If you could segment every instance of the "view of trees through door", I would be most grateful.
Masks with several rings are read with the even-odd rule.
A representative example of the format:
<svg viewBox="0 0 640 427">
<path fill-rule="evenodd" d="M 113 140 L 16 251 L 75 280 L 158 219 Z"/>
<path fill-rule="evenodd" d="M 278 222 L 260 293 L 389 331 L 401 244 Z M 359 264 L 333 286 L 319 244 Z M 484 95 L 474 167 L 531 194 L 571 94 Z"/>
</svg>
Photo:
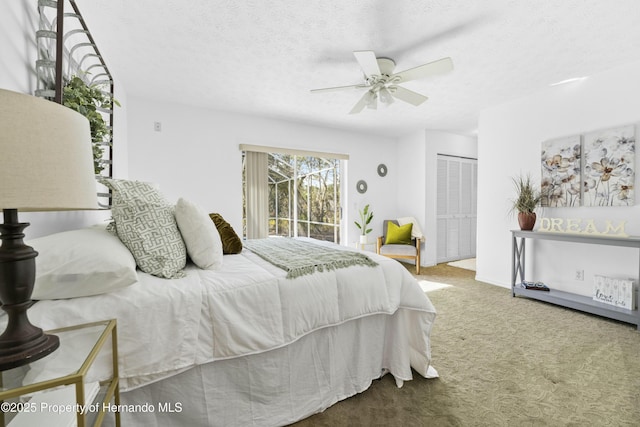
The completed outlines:
<svg viewBox="0 0 640 427">
<path fill-rule="evenodd" d="M 269 236 L 306 237 L 340 243 L 340 160 L 327 158 L 276 153 L 268 153 L 269 201 Z"/>
</svg>

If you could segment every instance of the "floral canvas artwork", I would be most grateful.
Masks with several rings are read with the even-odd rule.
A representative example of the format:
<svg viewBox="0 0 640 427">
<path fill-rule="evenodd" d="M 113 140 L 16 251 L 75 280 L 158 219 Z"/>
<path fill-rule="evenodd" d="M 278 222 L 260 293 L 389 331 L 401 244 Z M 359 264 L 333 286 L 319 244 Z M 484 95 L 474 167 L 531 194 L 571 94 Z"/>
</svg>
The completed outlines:
<svg viewBox="0 0 640 427">
<path fill-rule="evenodd" d="M 585 134 L 584 143 L 585 160 L 583 171 L 583 206 L 632 206 L 634 202 L 635 158 L 635 125 L 629 125 Z"/>
<path fill-rule="evenodd" d="M 542 142 L 541 159 L 542 172 L 541 177 L 541 205 L 547 207 L 567 207 L 580 206 L 581 194 L 581 152 L 580 135 L 567 137 Z"/>
</svg>

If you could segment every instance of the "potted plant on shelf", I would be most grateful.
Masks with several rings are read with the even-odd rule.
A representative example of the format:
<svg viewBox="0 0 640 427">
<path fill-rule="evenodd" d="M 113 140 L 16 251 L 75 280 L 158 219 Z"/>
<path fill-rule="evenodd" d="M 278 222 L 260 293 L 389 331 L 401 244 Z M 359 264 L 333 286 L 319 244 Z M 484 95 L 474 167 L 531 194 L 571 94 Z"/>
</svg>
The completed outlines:
<svg viewBox="0 0 640 427">
<path fill-rule="evenodd" d="M 111 131 L 105 122 L 100 110 L 113 108 L 113 104 L 120 106 L 118 101 L 114 99 L 98 85 L 88 85 L 79 76 L 72 76 L 66 83 L 63 89 L 63 105 L 85 116 L 89 121 L 93 147 L 94 167 L 95 174 L 99 175 L 104 168 L 102 161 L 105 143 L 107 146 L 111 144 Z"/>
<path fill-rule="evenodd" d="M 360 244 L 367 244 L 367 234 L 373 230 L 368 227 L 371 222 L 373 218 L 373 212 L 369 209 L 370 207 L 368 203 L 364 208 L 359 211 L 360 217 L 360 221 L 354 221 L 355 225 L 359 228 L 361 232 L 360 239 Z"/>
<path fill-rule="evenodd" d="M 535 209 L 539 206 L 541 199 L 541 195 L 540 190 L 536 187 L 531 178 L 528 174 L 525 176 L 520 175 L 520 176 L 512 178 L 516 192 L 516 196 L 512 201 L 512 205 L 511 212 L 518 211 L 518 222 L 521 230 L 533 230 L 536 220 L 536 216 Z"/>
</svg>

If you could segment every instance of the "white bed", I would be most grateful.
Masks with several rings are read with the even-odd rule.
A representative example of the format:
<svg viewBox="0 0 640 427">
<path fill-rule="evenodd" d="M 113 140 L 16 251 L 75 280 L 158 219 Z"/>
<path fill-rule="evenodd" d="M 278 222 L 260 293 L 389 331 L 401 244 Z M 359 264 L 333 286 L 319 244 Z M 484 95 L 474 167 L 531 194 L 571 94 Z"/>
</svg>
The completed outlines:
<svg viewBox="0 0 640 427">
<path fill-rule="evenodd" d="M 171 205 L 152 184 L 136 181 L 107 179 L 100 181 L 112 190 L 112 234 L 102 226 L 45 236 L 30 242 L 40 254 L 36 259 L 36 282 L 32 298 L 41 300 L 28 310 L 33 324 L 49 329 L 115 318 L 118 323 L 118 355 L 122 404 L 180 408 L 180 412 L 138 411 L 122 413 L 122 420 L 129 425 L 266 426 L 290 424 L 368 388 L 372 380 L 390 372 L 399 384 L 412 378 L 412 368 L 425 378 L 438 375 L 430 365 L 430 333 L 436 311 L 411 274 L 396 261 L 369 253 L 369 257 L 344 247 L 308 239 L 268 239 L 245 242 L 245 248 L 229 224 L 219 214 L 207 214 L 199 206 L 183 198 Z M 59 350 L 46 358 L 48 372 L 63 366 L 75 357 L 74 351 Z M 88 381 L 101 380 L 111 372 L 107 352 L 89 375 Z M 33 368 L 28 376 L 42 375 Z M 187 254 L 193 263 L 186 264 Z"/>
<path fill-rule="evenodd" d="M 118 321 L 119 355 L 122 403 L 180 403 L 181 412 L 123 413 L 123 425 L 172 425 L 209 426 L 285 425 L 323 410 L 338 401 L 365 390 L 373 380 L 389 371 L 399 384 L 412 378 L 412 368 L 423 377 L 438 376 L 430 364 L 430 332 L 435 316 L 435 309 L 410 273 L 397 261 L 369 253 L 378 267 L 355 266 L 288 279 L 285 272 L 245 249 L 239 255 L 225 255 L 222 267 L 216 271 L 202 270 L 192 265 L 187 265 L 185 278 L 163 279 L 138 271 L 138 281 L 131 286 L 98 295 L 70 299 L 39 301 L 28 312 L 33 323 L 47 329 L 112 318 Z M 71 355 L 53 353 L 49 364 L 65 363 Z M 107 358 L 97 364 L 108 371 Z M 317 241 L 343 251 L 348 248 Z M 100 377 L 106 372 L 99 369 L 94 375 Z"/>
</svg>

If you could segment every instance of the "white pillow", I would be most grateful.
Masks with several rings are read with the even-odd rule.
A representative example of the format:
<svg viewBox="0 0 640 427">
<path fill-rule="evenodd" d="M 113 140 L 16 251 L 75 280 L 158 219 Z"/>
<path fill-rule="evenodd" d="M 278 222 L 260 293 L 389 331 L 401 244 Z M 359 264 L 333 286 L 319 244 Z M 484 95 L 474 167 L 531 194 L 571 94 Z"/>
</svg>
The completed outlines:
<svg viewBox="0 0 640 427">
<path fill-rule="evenodd" d="M 175 206 L 174 213 L 178 227 L 186 246 L 187 253 L 196 266 L 202 269 L 213 270 L 217 270 L 222 266 L 223 260 L 223 251 L 222 242 L 218 231 L 215 225 L 206 212 L 197 205 L 181 197 Z"/>
<path fill-rule="evenodd" d="M 402 226 L 411 223 L 413 224 L 412 229 L 412 238 L 418 238 L 422 240 L 424 240 L 424 236 L 419 225 L 417 221 L 414 217 L 403 217 L 397 219 L 399 225 Z"/>
<path fill-rule="evenodd" d="M 136 264 L 132 255 L 119 239 L 101 226 L 58 233 L 31 240 L 27 243 L 40 253 L 36 258 L 36 278 L 32 299 L 38 300 L 47 299 L 65 299 L 105 293 L 131 285 L 137 281 Z"/>
</svg>

